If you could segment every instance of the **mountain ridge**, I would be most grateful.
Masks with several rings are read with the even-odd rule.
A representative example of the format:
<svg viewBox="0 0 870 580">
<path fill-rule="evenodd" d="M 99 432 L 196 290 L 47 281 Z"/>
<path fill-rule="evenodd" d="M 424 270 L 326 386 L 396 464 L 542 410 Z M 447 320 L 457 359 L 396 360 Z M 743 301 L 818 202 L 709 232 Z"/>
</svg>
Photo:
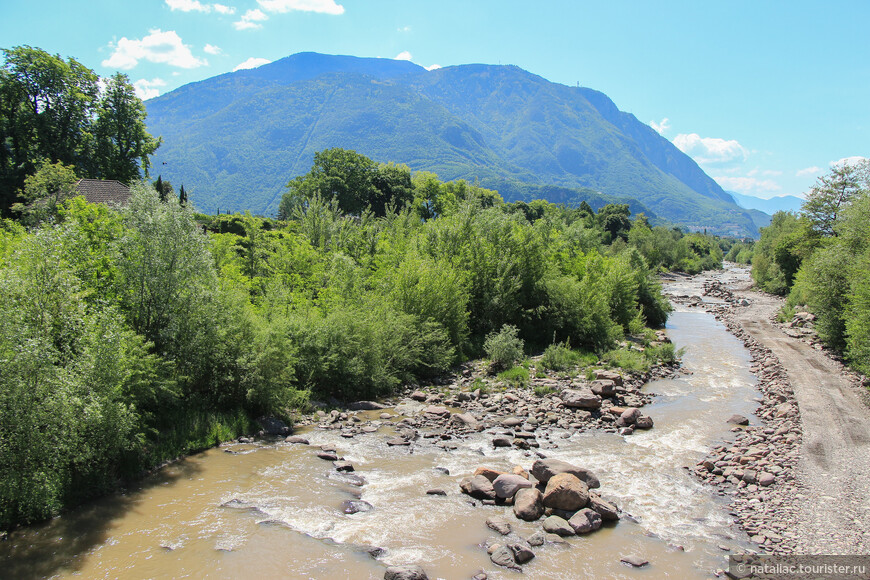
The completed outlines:
<svg viewBox="0 0 870 580">
<path fill-rule="evenodd" d="M 185 184 L 200 209 L 249 209 L 261 213 L 274 212 L 287 180 L 308 170 L 315 151 L 333 147 L 353 149 L 378 161 L 404 163 L 414 170 L 434 171 L 444 180 L 466 179 L 487 187 L 498 186 L 506 200 L 522 199 L 529 186 L 549 186 L 576 191 L 578 198 L 592 190 L 604 198 L 630 198 L 666 220 L 694 228 L 748 236 L 757 231 L 750 215 L 680 150 L 632 115 L 621 111 L 605 94 L 590 89 L 560 85 L 512 65 L 471 64 L 428 70 L 406 61 L 299 53 L 259 67 L 212 77 L 147 101 L 149 130 L 165 139 L 154 160 L 166 179 Z"/>
</svg>

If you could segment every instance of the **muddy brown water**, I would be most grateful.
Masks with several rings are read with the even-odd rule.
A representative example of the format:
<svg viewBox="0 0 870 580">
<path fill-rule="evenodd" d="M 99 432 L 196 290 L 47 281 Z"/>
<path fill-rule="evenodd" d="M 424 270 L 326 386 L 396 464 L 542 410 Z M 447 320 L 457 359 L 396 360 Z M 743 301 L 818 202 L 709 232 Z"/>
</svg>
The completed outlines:
<svg viewBox="0 0 870 580">
<path fill-rule="evenodd" d="M 461 442 L 456 450 L 446 451 L 426 443 L 404 448 L 387 448 L 388 424 L 375 433 L 344 439 L 336 433 L 314 429 L 305 432 L 313 446 L 267 443 L 216 448 L 172 465 L 126 493 L 100 500 L 45 524 L 17 531 L 0 544 L 0 578 L 382 578 L 387 564 L 420 563 L 432 578 L 468 578 L 483 569 L 493 578 L 709 578 L 715 569 L 726 567 L 726 547 L 738 552 L 750 546 L 733 527 L 724 501 L 688 475 L 683 468 L 701 459 L 709 446 L 729 437 L 728 417 L 735 413 L 751 416 L 756 395 L 748 351 L 708 314 L 685 309 L 672 313 L 667 332 L 678 347 L 686 347 L 683 375 L 646 386 L 659 397 L 644 411 L 655 419 L 655 429 L 625 437 L 601 432 L 573 434 L 553 432 L 550 440 L 559 446 L 542 452 L 593 469 L 600 477 L 602 494 L 632 516 L 589 536 L 568 539 L 567 547 L 552 544 L 536 549 L 537 557 L 524 567 L 525 575 L 495 567 L 481 545 L 495 535 L 484 524 L 487 517 L 503 514 L 520 534 L 528 537 L 540 524 L 521 522 L 507 508 L 474 506 L 459 491 L 458 480 L 482 464 L 507 470 L 516 463 L 529 469 L 534 457 L 517 450 L 493 449 L 485 432 Z M 333 444 L 367 482 L 360 487 L 332 471 L 331 463 L 316 458 L 314 445 Z M 342 502 L 360 499 L 372 505 L 371 511 L 344 514 Z M 650 561 L 647 567 L 634 570 L 619 561 L 626 554 L 636 554 Z M 371 545 L 385 550 L 376 560 L 365 551 Z M 426 489 L 443 488 L 447 496 L 429 496 Z"/>
</svg>

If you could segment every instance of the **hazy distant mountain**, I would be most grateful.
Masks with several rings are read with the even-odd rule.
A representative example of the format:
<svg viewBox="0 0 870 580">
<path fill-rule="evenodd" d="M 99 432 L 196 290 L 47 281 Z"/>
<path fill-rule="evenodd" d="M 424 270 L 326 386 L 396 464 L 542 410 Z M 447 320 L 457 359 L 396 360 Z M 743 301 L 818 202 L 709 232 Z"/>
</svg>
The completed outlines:
<svg viewBox="0 0 870 580">
<path fill-rule="evenodd" d="M 353 149 L 380 162 L 393 161 L 409 165 L 413 170 L 430 170 L 445 180 L 462 178 L 495 188 L 509 201 L 543 195 L 555 200 L 576 202 L 589 197 L 599 204 L 614 198 L 635 199 L 635 208 L 646 208 L 666 220 L 699 229 L 743 235 L 757 232 L 750 213 L 741 208 L 685 154 L 632 115 L 622 112 L 601 92 L 556 84 L 513 66 L 465 65 L 428 71 L 410 62 L 301 53 L 255 69 L 230 73 L 185 86 L 147 102 L 149 131 L 165 139 L 154 160 L 156 170 L 178 186 L 183 182 L 200 210 L 245 209 L 267 214 L 275 211 L 288 179 L 309 169 L 315 152 L 332 146 Z"/>
<path fill-rule="evenodd" d="M 771 215 L 779 211 L 783 211 L 798 212 L 804 200 L 798 197 L 789 195 L 780 196 L 767 199 L 760 198 L 731 191 L 728 191 L 738 205 L 747 209 L 754 209 L 759 210 Z"/>
</svg>

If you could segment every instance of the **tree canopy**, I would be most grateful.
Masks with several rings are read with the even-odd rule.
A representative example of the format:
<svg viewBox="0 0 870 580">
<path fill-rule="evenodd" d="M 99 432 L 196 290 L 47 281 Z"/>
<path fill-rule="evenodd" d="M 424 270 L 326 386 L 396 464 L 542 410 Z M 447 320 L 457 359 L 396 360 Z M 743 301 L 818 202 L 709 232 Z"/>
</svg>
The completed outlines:
<svg viewBox="0 0 870 580">
<path fill-rule="evenodd" d="M 106 80 L 105 90 L 101 93 L 97 74 L 73 58 L 64 58 L 30 46 L 2 49 L 4 60 L 0 73 L 0 211 L 9 208 L 15 201 L 28 175 L 33 175 L 43 162 L 60 163 L 73 167 L 77 176 L 105 179 L 116 179 L 128 184 L 139 178 L 141 172 L 148 173 L 149 159 L 161 142 L 148 134 L 145 125 L 146 111 L 125 74 L 117 74 Z"/>
</svg>

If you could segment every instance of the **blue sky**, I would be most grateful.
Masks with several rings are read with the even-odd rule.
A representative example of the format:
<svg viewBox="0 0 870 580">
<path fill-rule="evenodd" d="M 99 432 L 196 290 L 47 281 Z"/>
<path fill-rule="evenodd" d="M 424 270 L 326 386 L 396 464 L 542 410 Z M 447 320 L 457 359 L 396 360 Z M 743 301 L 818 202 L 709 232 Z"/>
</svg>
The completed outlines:
<svg viewBox="0 0 870 580">
<path fill-rule="evenodd" d="M 832 163 L 849 157 L 870 156 L 870 2 L 865 0 L 820 2 L 742 1 L 625 1 L 413 0 L 105 0 L 0 0 L 0 48 L 27 44 L 76 59 L 105 77 L 119 70 L 127 74 L 146 98 L 194 81 L 304 51 L 411 60 L 426 67 L 473 63 L 514 64 L 557 83 L 589 87 L 606 93 L 622 109 L 651 125 L 691 156 L 725 188 L 761 197 L 804 193 Z"/>
</svg>

